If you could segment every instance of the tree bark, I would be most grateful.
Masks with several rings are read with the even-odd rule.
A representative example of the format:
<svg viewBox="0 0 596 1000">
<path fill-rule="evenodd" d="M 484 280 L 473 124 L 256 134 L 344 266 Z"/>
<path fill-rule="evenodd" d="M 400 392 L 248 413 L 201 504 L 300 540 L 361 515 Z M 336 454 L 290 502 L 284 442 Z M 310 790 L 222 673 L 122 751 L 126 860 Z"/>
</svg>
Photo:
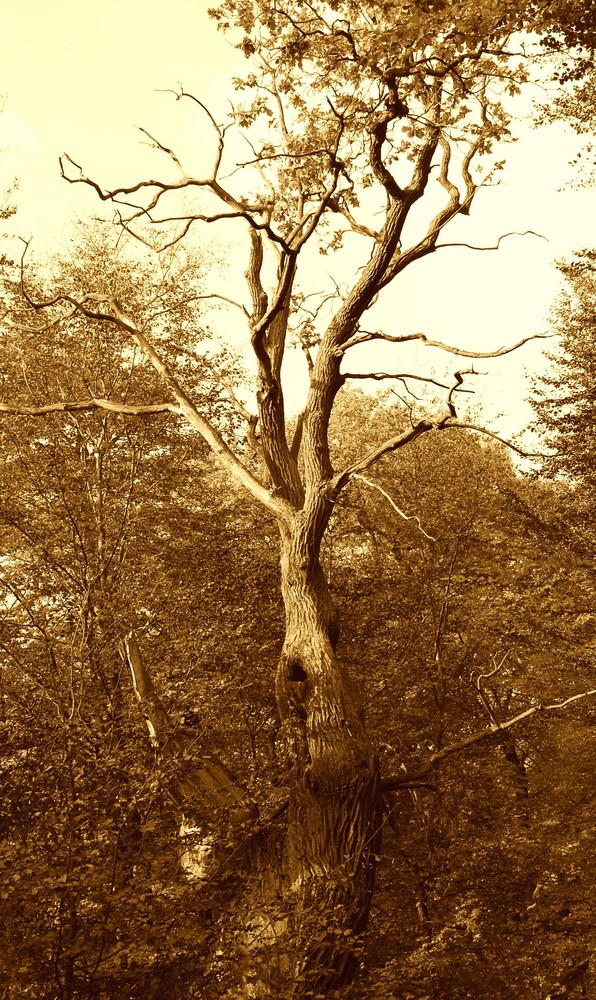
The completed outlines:
<svg viewBox="0 0 596 1000">
<path fill-rule="evenodd" d="M 338 637 L 337 617 L 319 560 L 317 521 L 302 511 L 296 514 L 291 528 L 281 525 L 281 579 L 286 612 L 286 634 L 277 672 L 276 689 L 288 775 L 289 801 L 283 872 L 279 868 L 275 829 L 252 833 L 235 861 L 242 869 L 247 863 L 252 874 L 236 901 L 240 934 L 246 946 L 245 969 L 237 968 L 241 977 L 256 986 L 258 995 L 301 997 L 349 984 L 358 966 L 358 954 L 368 922 L 380 836 L 380 786 L 378 764 L 369 742 L 359 698 L 335 651 Z M 181 811 L 208 823 L 221 808 L 229 814 L 233 825 L 256 815 L 256 809 L 233 774 L 213 755 L 197 754 L 173 776 L 170 790 Z M 132 635 L 128 637 L 122 648 L 153 744 L 165 755 L 184 761 L 183 734 L 173 731 Z"/>
<path fill-rule="evenodd" d="M 297 997 L 345 985 L 350 981 L 358 964 L 357 952 L 368 920 L 379 841 L 380 791 L 378 764 L 368 739 L 360 700 L 335 651 L 338 636 L 337 619 L 318 556 L 318 544 L 309 527 L 309 520 L 300 512 L 291 531 L 282 528 L 281 575 L 286 614 L 286 636 L 277 672 L 276 691 L 287 757 L 289 792 L 287 867 L 291 915 L 287 929 L 292 938 L 292 994 Z"/>
</svg>

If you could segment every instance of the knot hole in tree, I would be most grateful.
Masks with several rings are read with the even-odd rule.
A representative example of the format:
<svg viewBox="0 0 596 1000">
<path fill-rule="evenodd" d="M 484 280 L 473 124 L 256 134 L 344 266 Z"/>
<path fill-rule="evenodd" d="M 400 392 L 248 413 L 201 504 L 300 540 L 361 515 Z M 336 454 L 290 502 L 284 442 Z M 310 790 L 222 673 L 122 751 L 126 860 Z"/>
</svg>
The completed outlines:
<svg viewBox="0 0 596 1000">
<path fill-rule="evenodd" d="M 293 683 L 306 681 L 308 677 L 300 661 L 295 658 L 289 658 L 287 665 L 287 675 L 288 681 L 293 682 Z"/>
</svg>

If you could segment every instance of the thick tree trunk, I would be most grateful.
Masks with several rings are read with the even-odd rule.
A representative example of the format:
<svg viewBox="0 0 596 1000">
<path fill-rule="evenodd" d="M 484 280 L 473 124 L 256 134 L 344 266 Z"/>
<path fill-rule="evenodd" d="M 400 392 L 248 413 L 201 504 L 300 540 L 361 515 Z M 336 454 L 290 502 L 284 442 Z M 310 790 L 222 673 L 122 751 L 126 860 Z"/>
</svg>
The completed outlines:
<svg viewBox="0 0 596 1000">
<path fill-rule="evenodd" d="M 282 585 L 288 627 L 275 681 L 288 769 L 289 800 L 287 832 L 282 875 L 275 827 L 243 837 L 244 850 L 234 853 L 236 865 L 251 876 L 240 880 L 235 907 L 238 922 L 236 932 L 244 944 L 245 958 L 236 969 L 247 996 L 292 997 L 310 996 L 349 984 L 358 966 L 358 955 L 368 920 L 380 834 L 380 787 L 377 762 L 367 738 L 360 702 L 334 651 L 338 635 L 334 609 L 318 558 L 306 555 L 310 544 L 299 520 L 294 533 L 282 532 Z M 222 762 L 210 755 L 195 757 L 176 774 L 170 790 L 181 810 L 208 822 L 212 809 L 222 809 L 243 822 L 253 812 L 244 790 Z M 171 731 L 169 721 L 148 674 L 133 636 L 124 643 L 123 651 L 152 741 L 163 753 L 185 760 L 179 734 Z"/>
<path fill-rule="evenodd" d="M 287 755 L 290 795 L 287 844 L 289 899 L 293 915 L 288 925 L 293 947 L 291 996 L 302 996 L 347 984 L 355 972 L 361 937 L 367 926 L 380 833 L 380 795 L 378 765 L 368 740 L 360 701 L 335 651 L 338 634 L 336 618 L 324 575 L 318 560 L 318 546 L 312 543 L 299 519 L 293 533 L 282 531 L 281 571 L 287 630 L 277 675 L 277 697 Z"/>
</svg>

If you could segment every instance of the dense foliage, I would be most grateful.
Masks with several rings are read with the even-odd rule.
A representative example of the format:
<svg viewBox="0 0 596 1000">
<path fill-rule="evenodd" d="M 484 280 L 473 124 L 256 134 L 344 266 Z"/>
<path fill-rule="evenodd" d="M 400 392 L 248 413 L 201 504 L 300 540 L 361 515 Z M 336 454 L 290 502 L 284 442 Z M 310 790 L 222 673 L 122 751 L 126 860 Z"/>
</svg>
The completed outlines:
<svg viewBox="0 0 596 1000">
<path fill-rule="evenodd" d="M 18 482 L 19 506 L 4 509 L 4 541 L 19 558 L 4 570 L 5 608 L 2 631 L 3 933 L 3 988 L 7 996 L 213 997 L 223 995 L 241 958 L 240 939 L 228 938 L 224 955 L 214 960 L 212 948 L 234 913 L 226 913 L 232 871 L 226 866 L 206 882 L 180 861 L 179 816 L 168 793 L 171 763 L 152 751 L 114 643 L 131 622 L 151 655 L 156 682 L 180 732 L 191 733 L 190 755 L 216 749 L 230 761 L 272 811 L 279 805 L 275 709 L 268 684 L 283 631 L 266 521 L 231 496 L 222 500 L 221 478 L 204 456 L 145 450 L 137 462 L 137 504 L 122 536 L 124 581 L 107 587 L 100 635 L 83 632 L 84 601 L 67 576 L 77 568 L 62 532 L 65 518 L 51 481 L 57 444 L 50 424 L 43 424 L 44 448 L 38 447 L 40 424 L 20 422 L 19 448 L 6 436 L 5 494 Z M 545 517 L 558 495 L 517 477 L 503 452 L 463 434 L 424 440 L 355 486 L 334 520 L 325 557 L 344 623 L 341 648 L 353 674 L 364 685 L 367 716 L 387 774 L 416 770 L 432 753 L 490 725 L 491 715 L 512 716 L 540 700 L 553 701 L 588 686 L 596 641 L 593 583 L 582 554 L 557 537 Z M 577 991 L 591 981 L 583 964 L 591 951 L 590 899 L 594 884 L 590 776 L 594 761 L 593 712 L 581 707 L 563 719 L 534 721 L 448 757 L 413 788 L 387 792 L 384 842 L 361 996 L 470 998 L 545 995 L 577 968 Z M 395 415 L 389 404 L 349 393 L 340 408 L 336 449 L 345 447 L 347 420 L 354 419 L 352 447 L 364 424 L 381 438 Z M 58 466 L 77 533 L 81 534 L 90 476 L 67 474 Z M 119 504 L 120 478 L 106 482 L 105 509 Z M 81 446 L 61 433 L 58 439 L 76 469 Z M 147 419 L 145 432 L 162 441 L 161 416 Z M 94 416 L 95 432 L 105 427 L 105 418 Z M 130 421 L 116 416 L 111 430 Z"/>
<path fill-rule="evenodd" d="M 596 483 L 595 458 L 596 422 L 596 256 L 593 250 L 584 250 L 571 261 L 559 263 L 560 270 L 566 281 L 566 287 L 553 308 L 552 327 L 557 336 L 557 352 L 551 355 L 553 373 L 544 381 L 534 401 L 538 429 L 550 453 L 541 463 L 542 474 L 566 483 L 568 487 L 581 486 L 577 498 L 586 516 L 588 528 Z"/>
</svg>

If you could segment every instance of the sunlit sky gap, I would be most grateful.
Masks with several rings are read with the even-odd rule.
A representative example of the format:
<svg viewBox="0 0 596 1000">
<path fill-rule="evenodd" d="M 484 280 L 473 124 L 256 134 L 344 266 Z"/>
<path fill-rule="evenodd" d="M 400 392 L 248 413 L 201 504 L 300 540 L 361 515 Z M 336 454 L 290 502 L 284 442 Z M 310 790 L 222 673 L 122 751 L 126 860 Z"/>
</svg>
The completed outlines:
<svg viewBox="0 0 596 1000">
<path fill-rule="evenodd" d="M 182 154 L 194 168 L 207 136 L 206 123 L 166 92 L 181 84 L 222 114 L 231 91 L 230 77 L 244 73 L 247 65 L 207 17 L 208 2 L 189 3 L 178 0 L 106 0 L 100 5 L 64 0 L 49 5 L 41 0 L 22 0 L 3 10 L 3 56 L 0 74 L 0 92 L 6 94 L 4 114 L 0 116 L 1 180 L 7 185 L 13 176 L 19 177 L 15 231 L 43 249 L 67 247 L 74 219 L 98 212 L 92 191 L 67 184 L 59 177 L 58 156 L 66 151 L 105 186 L 132 182 L 160 171 L 156 153 L 148 148 L 136 127 L 143 126 Z M 476 253 L 466 248 L 445 250 L 407 270 L 399 286 L 399 332 L 420 331 L 455 344 L 488 350 L 545 329 L 548 312 L 559 284 L 553 261 L 593 242 L 596 190 L 570 190 L 571 161 L 579 140 L 561 125 L 531 129 L 519 123 L 517 142 L 503 150 L 508 162 L 497 186 L 478 194 L 470 218 L 458 221 L 444 236 L 444 241 L 461 240 L 474 245 L 493 246 L 503 233 L 531 230 L 544 236 L 509 237 L 497 252 Z M 482 398 L 487 421 L 508 410 L 507 430 L 529 418 L 522 404 L 534 367 L 542 368 L 543 341 L 513 358 L 489 364 L 494 377 L 482 381 Z"/>
</svg>

